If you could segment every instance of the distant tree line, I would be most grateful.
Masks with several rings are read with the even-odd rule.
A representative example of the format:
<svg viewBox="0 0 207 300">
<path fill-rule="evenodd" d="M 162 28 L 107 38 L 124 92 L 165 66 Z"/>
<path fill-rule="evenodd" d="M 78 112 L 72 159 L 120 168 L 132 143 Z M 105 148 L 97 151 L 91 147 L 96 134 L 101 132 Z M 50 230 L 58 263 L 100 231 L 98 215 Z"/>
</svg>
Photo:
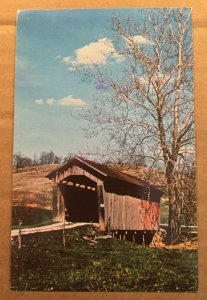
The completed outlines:
<svg viewBox="0 0 207 300">
<path fill-rule="evenodd" d="M 68 153 L 64 158 L 61 156 L 56 155 L 53 151 L 48 151 L 50 152 L 43 151 L 39 156 L 35 154 L 34 155 L 33 159 L 25 155 L 20 152 L 15 153 L 13 156 L 13 166 L 16 172 L 20 171 L 19 170 L 19 169 L 29 167 L 41 165 L 52 164 L 60 164 L 65 162 L 75 155 L 76 154 L 70 153 Z"/>
</svg>

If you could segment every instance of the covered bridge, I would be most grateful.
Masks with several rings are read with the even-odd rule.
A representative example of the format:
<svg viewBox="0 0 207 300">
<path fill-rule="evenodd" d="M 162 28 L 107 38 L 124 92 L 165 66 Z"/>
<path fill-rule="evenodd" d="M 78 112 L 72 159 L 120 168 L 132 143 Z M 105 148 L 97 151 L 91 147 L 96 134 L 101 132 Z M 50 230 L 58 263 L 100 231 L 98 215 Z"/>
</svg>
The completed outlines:
<svg viewBox="0 0 207 300">
<path fill-rule="evenodd" d="M 160 199 L 163 193 L 146 182 L 142 180 L 119 171 L 110 168 L 104 165 L 88 160 L 76 156 L 52 171 L 46 177 L 52 181 L 53 191 L 52 201 L 53 205 L 54 220 L 59 221 L 67 220 L 73 222 L 90 222 L 99 223 L 100 227 L 105 230 L 120 238 L 130 239 L 142 243 L 144 238 L 145 243 L 150 243 L 155 231 L 159 229 L 159 223 Z"/>
</svg>

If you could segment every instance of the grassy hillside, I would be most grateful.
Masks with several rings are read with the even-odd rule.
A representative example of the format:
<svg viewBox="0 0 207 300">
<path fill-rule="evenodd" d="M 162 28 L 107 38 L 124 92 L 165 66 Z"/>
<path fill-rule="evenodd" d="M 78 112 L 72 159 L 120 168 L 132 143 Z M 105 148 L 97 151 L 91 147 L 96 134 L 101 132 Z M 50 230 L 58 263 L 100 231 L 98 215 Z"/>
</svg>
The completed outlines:
<svg viewBox="0 0 207 300">
<path fill-rule="evenodd" d="M 41 166 L 33 167 L 22 169 L 20 169 L 18 173 L 14 172 L 13 175 L 12 201 L 12 205 L 25 205 L 33 207 L 51 208 L 51 194 L 52 188 L 51 183 L 45 176 L 53 169 L 59 165 L 43 165 Z"/>
<path fill-rule="evenodd" d="M 158 249 L 141 246 L 131 242 L 115 240 L 99 240 L 97 245 L 84 240 L 83 236 L 91 237 L 94 233 L 92 227 L 87 226 L 66 230 L 66 248 L 62 244 L 62 232 L 59 231 L 35 234 L 22 236 L 22 249 L 18 249 L 15 242 L 12 247 L 12 259 L 11 288 L 15 290 L 80 291 L 148 291 L 152 292 L 159 291 L 187 291 L 192 292 L 197 291 L 197 278 L 198 274 L 197 265 L 197 250 L 176 250 Z"/>
</svg>

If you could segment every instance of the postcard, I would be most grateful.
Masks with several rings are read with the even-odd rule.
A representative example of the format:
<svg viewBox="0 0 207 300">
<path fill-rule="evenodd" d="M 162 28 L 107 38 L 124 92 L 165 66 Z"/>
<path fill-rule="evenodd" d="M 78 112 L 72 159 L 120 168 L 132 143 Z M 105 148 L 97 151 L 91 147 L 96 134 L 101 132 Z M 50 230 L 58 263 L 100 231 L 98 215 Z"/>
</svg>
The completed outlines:
<svg viewBox="0 0 207 300">
<path fill-rule="evenodd" d="M 194 95 L 193 66 L 192 13 L 190 8 L 117 8 L 105 9 L 23 10 L 18 13 L 17 20 L 13 167 L 11 249 L 11 290 L 18 291 L 152 292 L 198 292 L 198 270 L 197 205 L 195 175 L 196 166 L 195 157 Z"/>
</svg>

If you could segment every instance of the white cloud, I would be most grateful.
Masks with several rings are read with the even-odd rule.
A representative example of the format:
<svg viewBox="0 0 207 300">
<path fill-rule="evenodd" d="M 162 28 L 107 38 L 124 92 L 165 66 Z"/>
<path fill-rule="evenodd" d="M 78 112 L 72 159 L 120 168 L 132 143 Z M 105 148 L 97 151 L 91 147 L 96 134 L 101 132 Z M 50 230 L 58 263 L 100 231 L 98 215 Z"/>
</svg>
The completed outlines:
<svg viewBox="0 0 207 300">
<path fill-rule="evenodd" d="M 63 57 L 62 60 L 62 62 L 67 64 L 71 64 L 72 60 L 73 61 L 71 57 Z"/>
<path fill-rule="evenodd" d="M 146 38 L 141 35 L 135 35 L 137 36 L 133 36 L 133 40 L 135 43 L 142 44 L 154 44 L 151 42 Z"/>
<path fill-rule="evenodd" d="M 129 45 L 133 43 L 131 42 L 138 44 L 152 45 L 153 43 L 143 36 L 141 35 L 134 35 L 136 36 L 132 36 L 128 39 L 125 38 L 126 44 Z"/>
<path fill-rule="evenodd" d="M 35 103 L 39 105 L 43 105 L 44 104 L 44 100 L 42 99 L 38 99 L 34 101 L 36 102 Z"/>
<path fill-rule="evenodd" d="M 56 104 L 57 100 L 53 98 L 50 98 L 45 100 L 48 105 L 52 105 Z"/>
<path fill-rule="evenodd" d="M 160 73 L 150 77 L 150 81 L 154 83 L 157 82 L 159 82 L 161 84 L 166 84 L 167 81 L 170 82 L 175 78 L 171 77 L 169 76 L 171 75 L 167 74 Z M 132 75 L 132 77 L 133 81 L 139 83 L 143 85 L 145 84 L 149 84 L 149 77 L 147 76 L 136 76 Z"/>
<path fill-rule="evenodd" d="M 60 99 L 57 101 L 59 105 L 74 106 L 82 107 L 86 105 L 86 102 L 81 99 L 76 98 L 72 97 L 72 95 L 65 97 Z"/>
<path fill-rule="evenodd" d="M 70 106 L 78 107 L 82 107 L 86 105 L 86 102 L 84 100 L 77 98 L 75 98 L 71 95 L 70 95 L 63 98 L 56 99 L 52 98 L 44 99 L 38 99 L 34 101 L 35 103 L 39 105 L 46 104 L 51 106 L 52 105 Z"/>
<path fill-rule="evenodd" d="M 62 62 L 63 62 L 69 65 L 80 65 L 101 64 L 106 64 L 109 58 L 112 58 L 117 61 L 123 60 L 122 59 L 115 51 L 112 41 L 105 37 L 104 37 L 95 42 L 92 42 L 80 48 L 75 51 L 75 56 L 73 57 L 69 56 L 67 57 L 63 57 Z"/>
<path fill-rule="evenodd" d="M 87 65 L 97 64 L 102 65 L 106 64 L 109 60 L 109 59 L 113 59 L 115 61 L 119 62 L 124 60 L 125 58 L 117 53 L 111 40 L 105 37 L 104 37 L 94 42 L 92 42 L 76 50 L 74 56 L 66 56 L 62 58 L 62 62 L 66 64 L 70 67 L 72 66 Z M 141 45 L 142 44 L 154 44 L 142 35 L 137 35 L 130 38 L 133 42 Z M 126 45 L 130 46 L 131 43 L 129 39 L 125 39 Z M 59 59 L 59 56 L 55 57 Z"/>
</svg>

